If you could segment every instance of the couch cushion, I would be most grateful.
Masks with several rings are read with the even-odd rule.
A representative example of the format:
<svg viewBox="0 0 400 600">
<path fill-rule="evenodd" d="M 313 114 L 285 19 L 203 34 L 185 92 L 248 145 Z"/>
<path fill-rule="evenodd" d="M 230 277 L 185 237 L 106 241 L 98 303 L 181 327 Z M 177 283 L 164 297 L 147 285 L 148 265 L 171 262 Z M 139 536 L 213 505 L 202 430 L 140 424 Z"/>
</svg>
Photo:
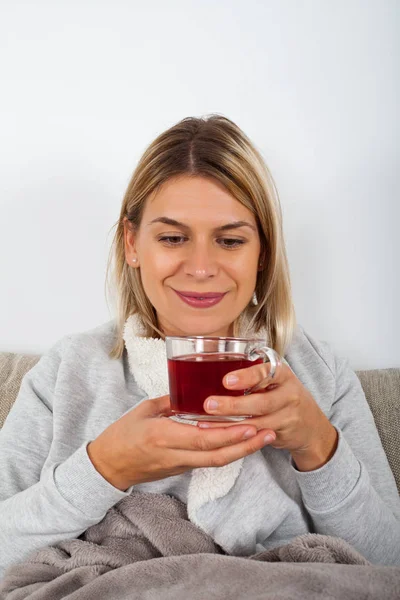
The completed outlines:
<svg viewBox="0 0 400 600">
<path fill-rule="evenodd" d="M 40 356 L 36 355 L 29 355 L 12 353 L 0 352 L 0 429 L 2 426 L 6 417 L 18 394 L 22 379 L 26 373 L 38 362 Z"/>
<path fill-rule="evenodd" d="M 366 370 L 356 371 L 373 414 L 378 431 L 396 481 L 400 493 L 400 368 L 389 368 L 385 369 Z"/>
</svg>

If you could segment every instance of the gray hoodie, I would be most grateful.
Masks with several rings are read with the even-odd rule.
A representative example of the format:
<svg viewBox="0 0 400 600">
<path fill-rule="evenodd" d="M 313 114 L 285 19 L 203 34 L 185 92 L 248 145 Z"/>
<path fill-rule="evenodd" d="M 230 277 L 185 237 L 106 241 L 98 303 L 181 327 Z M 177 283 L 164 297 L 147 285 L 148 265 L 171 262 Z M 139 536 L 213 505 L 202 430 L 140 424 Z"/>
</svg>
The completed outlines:
<svg viewBox="0 0 400 600">
<path fill-rule="evenodd" d="M 65 336 L 54 345 L 24 377 L 18 396 L 0 433 L 0 577 L 8 565 L 20 562 L 32 551 L 68 538 L 76 538 L 90 526 L 100 521 L 109 509 L 133 490 L 169 494 L 194 507 L 188 516 L 229 553 L 245 556 L 286 543 L 294 537 L 310 531 L 344 538 L 374 564 L 400 565 L 400 500 L 394 480 L 361 385 L 348 360 L 335 355 L 327 343 L 314 340 L 300 325 L 284 358 L 301 382 L 311 393 L 339 433 L 338 447 L 330 461 L 316 471 L 300 472 L 295 468 L 288 451 L 267 447 L 243 459 L 233 484 L 226 493 L 196 502 L 194 482 L 207 486 L 207 469 L 195 469 L 184 474 L 134 486 L 123 492 L 115 488 L 96 471 L 87 454 L 86 446 L 109 425 L 150 395 L 137 383 L 143 379 L 142 365 L 125 351 L 121 359 L 113 360 L 107 356 L 115 338 L 115 321 L 110 321 L 89 331 Z"/>
</svg>

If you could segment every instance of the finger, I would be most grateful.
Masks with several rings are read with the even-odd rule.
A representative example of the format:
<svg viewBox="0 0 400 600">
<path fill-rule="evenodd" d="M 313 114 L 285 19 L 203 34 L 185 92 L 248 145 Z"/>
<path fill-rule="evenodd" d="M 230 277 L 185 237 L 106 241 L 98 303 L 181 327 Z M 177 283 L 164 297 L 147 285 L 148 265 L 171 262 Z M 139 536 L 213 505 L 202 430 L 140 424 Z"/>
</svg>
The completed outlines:
<svg viewBox="0 0 400 600">
<path fill-rule="evenodd" d="M 170 420 L 157 425 L 157 430 L 153 430 L 153 438 L 158 445 L 169 449 L 190 450 L 210 450 L 238 443 L 244 439 L 248 439 L 257 434 L 257 428 L 251 425 L 236 425 L 228 430 L 227 428 L 221 428 L 218 430 L 205 430 L 189 424 L 180 423 Z"/>
<path fill-rule="evenodd" d="M 240 459 L 255 452 L 268 445 L 273 444 L 276 438 L 276 434 L 270 430 L 263 429 L 256 435 L 250 439 L 215 449 L 201 452 L 186 452 L 183 457 L 187 466 L 194 468 L 209 467 L 220 467 Z"/>
<path fill-rule="evenodd" d="M 148 399 L 141 402 L 135 409 L 137 415 L 144 418 L 147 417 L 168 416 L 172 416 L 170 401 L 170 395 L 165 395 L 152 399 Z"/>
<path fill-rule="evenodd" d="M 203 406 L 205 410 L 208 414 L 226 416 L 230 415 L 235 416 L 245 415 L 260 416 L 273 413 L 281 409 L 290 403 L 290 390 L 282 386 L 272 390 L 250 394 L 247 396 L 211 396 L 206 399 Z"/>
<path fill-rule="evenodd" d="M 267 363 L 256 364 L 246 368 L 231 372 L 225 375 L 223 379 L 223 384 L 226 388 L 238 390 L 250 388 L 260 383 L 265 379 L 264 383 L 265 387 L 275 386 L 284 383 L 288 377 L 290 371 L 286 365 L 282 362 L 280 362 L 273 378 L 269 376 L 271 369 L 271 365 L 268 361 Z M 228 383 L 228 379 L 233 377 L 237 377 L 237 381 L 233 383 Z"/>
<path fill-rule="evenodd" d="M 204 421 L 202 420 L 197 423 L 197 427 L 200 428 L 214 429 L 219 428 L 227 428 L 237 426 L 237 423 L 231 422 L 226 422 Z M 251 419 L 246 419 L 240 422 L 240 425 L 255 426 L 257 430 L 262 428 L 257 426 L 257 419 L 249 418 Z"/>
<path fill-rule="evenodd" d="M 291 407 L 288 405 L 281 410 L 277 411 L 270 415 L 266 415 L 258 417 L 252 417 L 239 422 L 243 427 L 248 426 L 254 426 L 258 431 L 266 429 L 266 430 L 273 431 L 278 436 L 280 432 L 286 428 L 288 423 L 292 425 L 293 423 L 293 416 Z M 236 423 L 228 422 L 202 421 L 197 423 L 197 428 L 209 430 L 212 429 L 214 430 L 220 428 L 225 429 L 233 426 Z"/>
</svg>

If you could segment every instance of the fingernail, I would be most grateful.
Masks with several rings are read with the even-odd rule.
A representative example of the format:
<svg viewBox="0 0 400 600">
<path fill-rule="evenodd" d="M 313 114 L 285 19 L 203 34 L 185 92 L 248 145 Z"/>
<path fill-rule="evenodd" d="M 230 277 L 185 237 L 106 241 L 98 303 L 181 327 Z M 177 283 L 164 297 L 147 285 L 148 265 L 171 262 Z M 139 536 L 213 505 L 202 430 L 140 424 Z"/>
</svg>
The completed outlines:
<svg viewBox="0 0 400 600">
<path fill-rule="evenodd" d="M 276 439 L 272 434 L 267 434 L 264 438 L 264 444 L 268 444 L 272 442 Z"/>
<path fill-rule="evenodd" d="M 228 375 L 226 379 L 227 385 L 235 385 L 239 380 L 237 376 L 233 375 Z"/>
<path fill-rule="evenodd" d="M 211 399 L 207 401 L 207 409 L 210 410 L 215 410 L 218 406 L 218 402 L 216 400 L 212 399 Z"/>
<path fill-rule="evenodd" d="M 245 431 L 242 437 L 245 439 L 247 439 L 255 436 L 257 432 L 256 433 L 253 429 L 249 429 Z"/>
</svg>

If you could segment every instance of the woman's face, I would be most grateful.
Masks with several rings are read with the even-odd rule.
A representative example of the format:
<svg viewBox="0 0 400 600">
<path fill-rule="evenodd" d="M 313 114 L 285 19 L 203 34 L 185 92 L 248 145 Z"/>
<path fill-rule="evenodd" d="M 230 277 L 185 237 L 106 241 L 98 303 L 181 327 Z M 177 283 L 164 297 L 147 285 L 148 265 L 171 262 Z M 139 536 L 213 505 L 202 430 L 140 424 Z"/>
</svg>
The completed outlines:
<svg viewBox="0 0 400 600">
<path fill-rule="evenodd" d="M 260 241 L 255 218 L 251 212 L 228 193 L 219 182 L 201 177 L 182 176 L 168 181 L 146 201 L 141 225 L 136 235 L 130 230 L 126 217 L 124 221 L 126 259 L 130 267 L 140 268 L 143 286 L 146 294 L 157 313 L 159 328 L 167 335 L 203 335 L 230 336 L 233 332 L 233 323 L 250 301 L 255 290 L 260 251 Z M 187 304 L 176 291 L 203 293 L 209 292 L 224 293 L 222 299 L 214 306 L 198 308 Z M 227 225 L 243 220 L 248 224 L 235 227 Z M 164 218 L 178 223 L 162 222 Z"/>
</svg>

